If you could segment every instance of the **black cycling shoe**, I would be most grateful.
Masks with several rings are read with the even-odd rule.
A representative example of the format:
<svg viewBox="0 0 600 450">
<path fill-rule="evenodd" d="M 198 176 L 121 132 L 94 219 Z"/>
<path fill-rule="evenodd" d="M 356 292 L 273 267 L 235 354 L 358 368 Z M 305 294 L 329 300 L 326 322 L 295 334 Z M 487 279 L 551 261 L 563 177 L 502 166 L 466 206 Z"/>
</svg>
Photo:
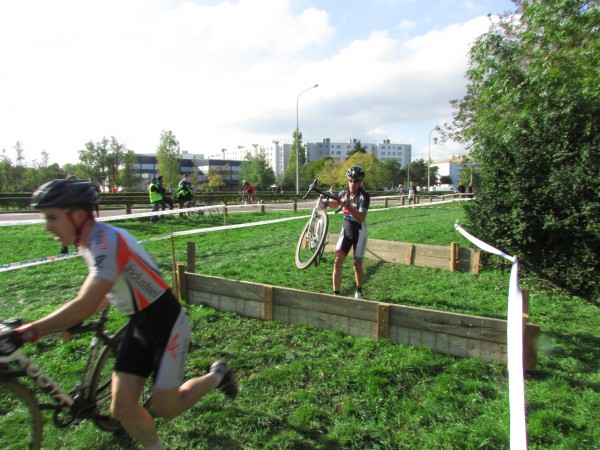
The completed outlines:
<svg viewBox="0 0 600 450">
<path fill-rule="evenodd" d="M 210 372 L 217 372 L 223 375 L 220 383 L 215 387 L 222 391 L 224 395 L 233 400 L 237 397 L 238 389 L 234 374 L 230 370 L 227 365 L 226 361 L 222 360 L 218 360 L 211 365 Z"/>
</svg>

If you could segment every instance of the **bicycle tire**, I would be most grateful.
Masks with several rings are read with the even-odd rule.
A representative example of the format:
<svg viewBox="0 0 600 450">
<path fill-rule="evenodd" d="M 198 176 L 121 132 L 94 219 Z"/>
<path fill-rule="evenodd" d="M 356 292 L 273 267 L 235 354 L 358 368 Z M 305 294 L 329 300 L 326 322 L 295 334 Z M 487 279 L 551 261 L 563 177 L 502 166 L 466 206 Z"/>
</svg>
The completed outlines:
<svg viewBox="0 0 600 450">
<path fill-rule="evenodd" d="M 296 265 L 298 269 L 303 270 L 310 266 L 322 253 L 322 248 L 327 236 L 329 220 L 326 211 L 319 210 L 314 217 L 311 217 L 304 228 L 297 243 L 295 255 Z"/>
<path fill-rule="evenodd" d="M 36 450 L 41 448 L 42 437 L 44 420 L 38 403 L 34 395 L 26 386 L 15 380 L 1 380 L 0 385 L 0 447 L 5 449 L 14 448 Z M 29 422 L 28 426 L 25 425 Z"/>
<path fill-rule="evenodd" d="M 95 423 L 101 430 L 112 432 L 118 432 L 123 430 L 122 425 L 110 414 L 110 405 L 112 397 L 112 374 L 114 370 L 114 362 L 116 351 L 124 333 L 126 327 L 122 327 L 115 335 L 112 341 L 112 345 L 107 345 L 101 352 L 93 368 L 88 398 L 91 402 L 96 404 L 97 415 L 93 418 Z M 112 358 L 112 364 L 108 363 Z"/>
</svg>

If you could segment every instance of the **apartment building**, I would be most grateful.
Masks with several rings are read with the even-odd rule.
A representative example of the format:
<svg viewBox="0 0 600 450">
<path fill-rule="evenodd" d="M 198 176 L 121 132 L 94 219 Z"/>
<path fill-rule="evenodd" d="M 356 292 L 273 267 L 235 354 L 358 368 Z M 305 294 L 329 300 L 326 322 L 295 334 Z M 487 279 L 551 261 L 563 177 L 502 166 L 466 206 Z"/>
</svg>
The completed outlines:
<svg viewBox="0 0 600 450">
<path fill-rule="evenodd" d="M 330 157 L 334 159 L 342 159 L 346 158 L 349 152 L 354 149 L 358 139 L 351 139 L 347 142 L 331 142 L 330 138 L 325 138 L 322 142 L 312 143 L 307 143 L 307 157 L 310 162 L 325 157 Z M 411 153 L 412 149 L 411 145 L 401 144 L 392 144 L 390 140 L 386 139 L 378 144 L 364 143 L 360 143 L 366 152 L 372 154 L 381 160 L 392 159 L 397 160 L 401 167 L 407 166 L 411 161 Z"/>
</svg>

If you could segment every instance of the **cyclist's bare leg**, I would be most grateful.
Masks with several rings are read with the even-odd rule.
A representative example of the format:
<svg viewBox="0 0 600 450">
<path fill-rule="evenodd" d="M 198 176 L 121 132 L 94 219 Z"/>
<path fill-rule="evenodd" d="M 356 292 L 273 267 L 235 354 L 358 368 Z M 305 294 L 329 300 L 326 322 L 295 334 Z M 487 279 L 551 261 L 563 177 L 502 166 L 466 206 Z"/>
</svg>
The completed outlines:
<svg viewBox="0 0 600 450">
<path fill-rule="evenodd" d="M 361 289 L 363 285 L 364 275 L 362 260 L 353 259 L 355 260 L 353 261 L 354 267 L 355 277 L 356 287 Z"/>
<path fill-rule="evenodd" d="M 145 447 L 148 447 L 158 442 L 159 438 L 157 433 L 155 424 L 148 411 L 139 404 L 146 380 L 145 378 L 136 375 L 119 372 L 114 372 L 112 378 L 112 393 L 111 412 L 124 428 L 129 433 Z"/>
<path fill-rule="evenodd" d="M 334 262 L 334 266 L 332 278 L 333 284 L 333 292 L 339 292 L 341 287 L 343 267 L 343 264 L 347 256 L 343 253 L 336 253 L 336 257 Z"/>
<path fill-rule="evenodd" d="M 168 389 L 162 389 L 154 388 L 152 396 L 153 411 L 155 415 L 169 420 L 177 416 L 194 405 L 205 395 L 217 386 L 220 380 L 214 372 L 211 372 L 206 375 L 188 380 L 178 388 Z"/>
</svg>

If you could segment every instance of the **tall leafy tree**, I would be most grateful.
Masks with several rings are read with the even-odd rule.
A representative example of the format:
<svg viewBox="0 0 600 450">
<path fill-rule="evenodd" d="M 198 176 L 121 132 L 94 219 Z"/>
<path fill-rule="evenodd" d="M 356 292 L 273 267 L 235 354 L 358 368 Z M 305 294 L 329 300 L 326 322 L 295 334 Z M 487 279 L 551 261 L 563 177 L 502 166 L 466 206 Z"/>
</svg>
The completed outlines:
<svg viewBox="0 0 600 450">
<path fill-rule="evenodd" d="M 467 207 L 469 226 L 476 235 L 507 252 L 518 255 L 523 266 L 560 287 L 597 302 L 600 291 L 600 157 L 600 44 L 600 8 L 598 0 L 532 0 L 516 2 L 519 14 L 505 16 L 476 41 L 470 52 L 467 93 L 462 99 L 454 101 L 455 111 L 451 133 L 469 144 L 471 155 L 477 160 L 481 170 L 481 182 L 476 200 Z"/>
<path fill-rule="evenodd" d="M 181 157 L 181 152 L 179 142 L 174 134 L 170 130 L 168 131 L 163 130 L 157 150 L 157 156 L 158 166 L 160 173 L 164 178 L 163 182 L 165 187 L 172 189 L 177 185 L 180 179 L 179 169 Z"/>
<path fill-rule="evenodd" d="M 110 191 L 115 191 L 120 185 L 120 171 L 124 163 L 125 157 L 125 146 L 119 143 L 115 137 L 113 136 L 110 141 L 109 150 L 107 157 L 107 177 Z"/>
<path fill-rule="evenodd" d="M 95 143 L 92 140 L 85 144 L 85 148 L 79 151 L 79 159 L 81 164 L 78 168 L 84 173 L 74 173 L 78 178 L 83 179 L 93 178 L 104 184 L 108 176 L 109 156 L 109 141 L 105 136 L 101 140 Z"/>
<path fill-rule="evenodd" d="M 366 152 L 366 148 L 362 145 L 360 140 L 356 140 L 354 143 L 353 148 L 347 152 L 347 157 L 350 157 L 357 153 L 361 153 L 365 154 Z"/>
<path fill-rule="evenodd" d="M 304 172 L 306 159 L 305 152 L 305 148 L 302 142 L 302 134 L 300 131 L 297 135 L 294 129 L 293 136 L 293 143 L 289 158 L 289 162 L 284 174 L 284 188 L 296 191 L 295 190 L 296 184 L 296 155 L 298 155 L 298 175 L 300 190 L 306 185 L 305 175 Z"/>
<path fill-rule="evenodd" d="M 221 187 L 225 185 L 225 183 L 220 172 L 214 169 L 210 169 L 207 176 L 208 181 L 207 184 L 209 188 L 218 191 Z"/>
<path fill-rule="evenodd" d="M 129 190 L 137 187 L 140 181 L 140 177 L 135 174 L 137 174 L 137 170 L 135 166 L 137 159 L 135 153 L 131 150 L 127 150 L 124 154 L 122 167 L 119 173 L 119 180 L 118 185 L 123 187 Z"/>
<path fill-rule="evenodd" d="M 270 166 L 264 151 L 259 151 L 255 157 L 247 153 L 241 164 L 240 169 L 239 177 L 250 181 L 257 189 L 270 187 L 275 181 L 275 175 L 272 168 Z"/>
</svg>

